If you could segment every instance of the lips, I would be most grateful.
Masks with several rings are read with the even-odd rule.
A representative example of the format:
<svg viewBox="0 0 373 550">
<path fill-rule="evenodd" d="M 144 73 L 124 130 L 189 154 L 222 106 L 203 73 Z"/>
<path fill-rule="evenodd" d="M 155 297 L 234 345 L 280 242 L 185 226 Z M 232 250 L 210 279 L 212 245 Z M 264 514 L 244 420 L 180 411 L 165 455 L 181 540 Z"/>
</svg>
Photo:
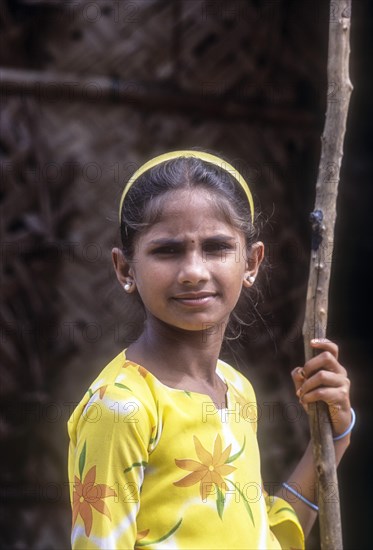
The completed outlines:
<svg viewBox="0 0 373 550">
<path fill-rule="evenodd" d="M 173 297 L 174 300 L 185 305 L 190 306 L 197 306 L 206 305 L 212 302 L 216 297 L 216 293 L 212 292 L 204 291 L 198 292 L 192 292 L 179 294 Z"/>
<path fill-rule="evenodd" d="M 179 294 L 174 297 L 176 299 L 192 299 L 192 300 L 196 299 L 200 299 L 206 297 L 212 296 L 216 296 L 216 293 L 207 291 L 201 291 L 199 292 L 191 292 L 187 293 Z"/>
</svg>

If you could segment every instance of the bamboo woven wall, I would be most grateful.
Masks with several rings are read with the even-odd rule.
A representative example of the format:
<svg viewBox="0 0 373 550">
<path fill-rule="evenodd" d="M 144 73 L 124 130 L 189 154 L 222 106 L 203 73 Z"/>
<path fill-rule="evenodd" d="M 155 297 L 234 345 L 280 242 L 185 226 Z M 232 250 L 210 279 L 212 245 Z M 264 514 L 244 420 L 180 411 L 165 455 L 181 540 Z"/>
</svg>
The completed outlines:
<svg viewBox="0 0 373 550">
<path fill-rule="evenodd" d="M 73 403 L 79 400 L 91 378 L 129 341 L 122 295 L 111 269 L 110 248 L 118 242 L 117 207 L 121 186 L 138 164 L 160 152 L 197 145 L 225 153 L 254 184 L 256 199 L 262 210 L 269 265 L 259 278 L 263 294 L 258 320 L 240 355 L 243 369 L 253 380 L 261 402 L 279 404 L 282 413 L 272 422 L 263 408 L 263 451 L 264 471 L 271 469 L 272 480 L 284 477 L 306 440 L 303 416 L 290 422 L 285 407 L 292 399 L 289 372 L 302 358 L 301 322 L 308 263 L 308 233 L 302 224 L 312 206 L 312 187 L 317 164 L 324 86 L 327 15 L 321 2 L 308 3 L 262 2 L 235 0 L 228 3 L 198 0 L 169 3 L 160 0 L 75 2 L 25 0 L 2 5 L 5 50 L 2 66 L 39 70 L 46 77 L 66 73 L 64 93 L 54 98 L 44 86 L 28 98 L 22 92 L 5 98 L 1 128 L 8 131 L 1 140 L 3 165 L 11 166 L 13 175 L 6 182 L 2 236 L 5 242 L 12 242 L 21 219 L 36 263 L 42 238 L 43 257 L 34 270 L 26 255 L 7 255 L 4 276 L 5 302 L 0 311 L 4 328 L 12 315 L 15 323 L 43 323 L 44 347 L 37 356 L 31 338 L 25 346 L 24 335 L 9 334 L 2 345 L 8 355 L 2 369 L 6 376 L 3 397 L 12 405 L 2 432 L 5 443 L 14 442 L 1 482 L 13 504 L 6 516 L 11 527 L 13 510 L 17 508 L 22 527 L 17 530 L 16 548 L 66 548 L 70 521 L 65 484 L 67 441 L 65 425 Z M 30 452 L 22 464 L 22 480 L 12 485 L 15 468 L 12 457 L 27 445 Z M 98 79 L 105 76 L 111 78 L 113 99 L 105 100 Z M 115 92 L 122 82 L 134 96 L 133 102 L 120 102 Z M 31 406 L 25 397 L 30 380 L 37 379 Z M 27 417 L 31 425 L 30 436 L 16 426 Z M 29 169 L 24 159 L 36 166 L 38 175 L 26 178 Z M 22 136 L 14 143 L 14 128 L 21 123 Z M 178 96 L 182 98 L 177 108 L 168 103 L 168 98 Z M 21 403 L 20 412 L 14 413 L 14 403 Z M 78 93 L 80 78 L 88 79 Z M 9 531 L 4 531 L 3 541 L 8 544 Z M 145 95 L 140 105 L 135 98 Z"/>
</svg>

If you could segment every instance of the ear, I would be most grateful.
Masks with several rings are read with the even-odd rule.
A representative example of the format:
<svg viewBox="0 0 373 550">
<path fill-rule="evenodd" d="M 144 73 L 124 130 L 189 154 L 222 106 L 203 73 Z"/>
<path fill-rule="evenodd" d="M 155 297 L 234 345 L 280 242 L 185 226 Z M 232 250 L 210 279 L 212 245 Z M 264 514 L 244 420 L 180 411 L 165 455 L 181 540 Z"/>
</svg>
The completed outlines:
<svg viewBox="0 0 373 550">
<path fill-rule="evenodd" d="M 247 288 L 253 286 L 256 277 L 258 273 L 259 267 L 264 257 L 264 246 L 263 242 L 259 241 L 252 245 L 248 251 L 248 256 L 246 260 L 246 267 L 244 275 L 243 286 Z"/>
<path fill-rule="evenodd" d="M 121 285 L 125 288 L 126 292 L 133 292 L 136 288 L 134 277 L 134 272 L 129 262 L 125 257 L 122 251 L 118 248 L 112 248 L 112 258 L 115 272 L 118 280 Z"/>
</svg>

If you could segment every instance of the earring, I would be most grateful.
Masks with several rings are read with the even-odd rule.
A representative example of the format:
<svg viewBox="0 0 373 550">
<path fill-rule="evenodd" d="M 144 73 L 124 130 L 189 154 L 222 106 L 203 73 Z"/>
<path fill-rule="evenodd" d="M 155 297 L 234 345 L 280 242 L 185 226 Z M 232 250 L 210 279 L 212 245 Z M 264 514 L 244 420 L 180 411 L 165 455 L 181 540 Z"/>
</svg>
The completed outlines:
<svg viewBox="0 0 373 550">
<path fill-rule="evenodd" d="M 127 283 L 123 285 L 125 291 L 128 292 L 130 291 L 132 284 L 132 282 L 127 282 Z"/>
<path fill-rule="evenodd" d="M 255 277 L 254 276 L 249 276 L 247 279 L 252 285 L 255 281 Z"/>
</svg>

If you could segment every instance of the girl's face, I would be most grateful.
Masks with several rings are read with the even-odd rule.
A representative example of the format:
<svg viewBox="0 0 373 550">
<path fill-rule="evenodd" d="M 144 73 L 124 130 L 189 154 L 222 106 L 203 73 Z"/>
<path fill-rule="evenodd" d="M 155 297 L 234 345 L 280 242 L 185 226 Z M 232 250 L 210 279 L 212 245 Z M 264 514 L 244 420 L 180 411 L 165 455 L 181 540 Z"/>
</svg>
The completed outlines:
<svg viewBox="0 0 373 550">
<path fill-rule="evenodd" d="M 257 242 L 247 252 L 243 234 L 223 220 L 206 190 L 181 190 L 169 192 L 163 208 L 160 220 L 139 236 L 137 240 L 133 260 L 128 264 L 123 257 L 115 259 L 115 250 L 113 255 L 118 278 L 122 284 L 131 280 L 139 293 L 147 313 L 148 320 L 155 318 L 171 326 L 190 331 L 196 331 L 226 325 L 230 314 L 238 301 L 243 285 L 252 286 L 246 279 L 250 275 L 256 275 L 260 263 L 263 257 L 263 243 Z"/>
</svg>

